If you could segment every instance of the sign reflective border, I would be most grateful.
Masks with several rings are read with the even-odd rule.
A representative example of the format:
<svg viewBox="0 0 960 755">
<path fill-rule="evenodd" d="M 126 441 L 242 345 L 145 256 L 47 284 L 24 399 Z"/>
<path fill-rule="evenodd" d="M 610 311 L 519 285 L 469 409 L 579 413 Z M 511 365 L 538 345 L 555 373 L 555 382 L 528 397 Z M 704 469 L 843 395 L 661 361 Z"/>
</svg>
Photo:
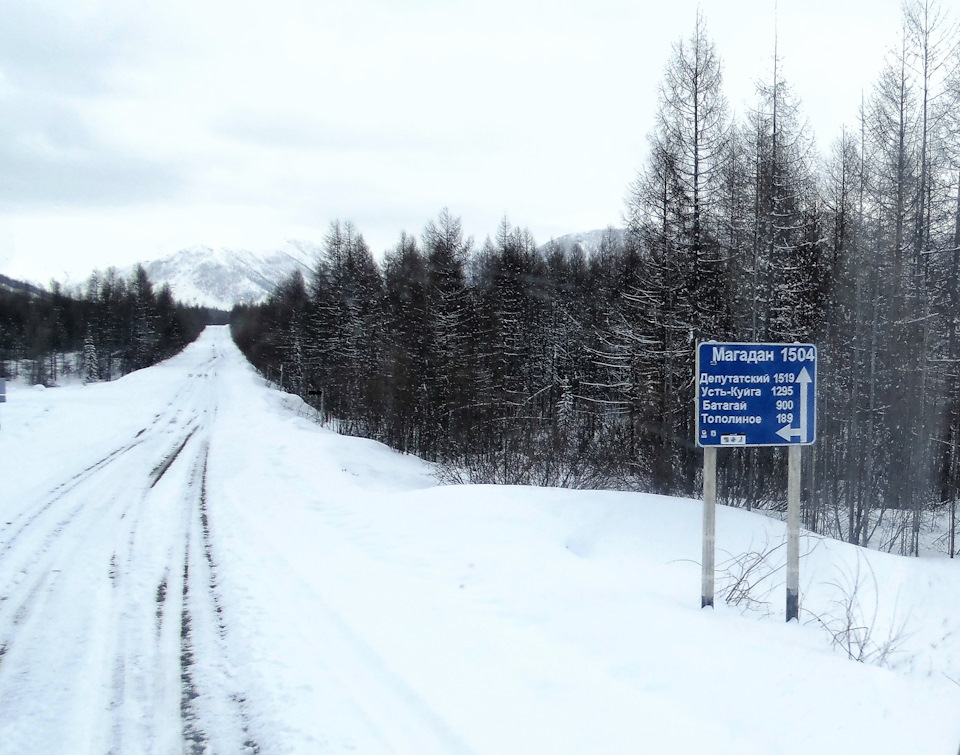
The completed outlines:
<svg viewBox="0 0 960 755">
<path fill-rule="evenodd" d="M 704 342 L 697 345 L 696 374 L 696 438 L 698 446 L 777 446 L 814 444 L 816 435 L 816 405 L 817 349 L 813 344 Z"/>
</svg>

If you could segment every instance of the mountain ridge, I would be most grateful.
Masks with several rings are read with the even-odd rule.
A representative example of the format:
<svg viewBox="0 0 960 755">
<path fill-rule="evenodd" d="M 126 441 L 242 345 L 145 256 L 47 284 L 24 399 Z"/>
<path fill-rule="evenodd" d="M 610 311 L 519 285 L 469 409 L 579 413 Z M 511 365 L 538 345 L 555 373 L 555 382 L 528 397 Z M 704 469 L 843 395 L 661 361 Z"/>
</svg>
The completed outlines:
<svg viewBox="0 0 960 755">
<path fill-rule="evenodd" d="M 154 287 L 169 285 L 175 299 L 183 304 L 227 311 L 236 306 L 263 303 L 276 288 L 298 270 L 309 279 L 322 252 L 321 245 L 299 240 L 289 240 L 274 249 L 258 252 L 245 249 L 199 245 L 184 248 L 158 259 L 148 260 L 116 268 L 117 274 L 127 280 L 131 278 L 138 264 L 142 265 Z M 619 243 L 626 233 L 622 228 L 607 228 L 573 233 L 554 238 L 538 247 L 545 252 L 558 246 L 568 253 L 578 246 L 588 255 L 598 252 L 609 233 Z M 0 285 L 10 288 L 26 289 L 38 293 L 46 291 L 46 287 L 0 275 Z M 80 292 L 85 284 L 69 276 L 63 286 Z"/>
<path fill-rule="evenodd" d="M 235 305 L 254 304 L 264 301 L 276 287 L 297 270 L 309 275 L 321 249 L 308 242 L 290 240 L 277 250 L 261 253 L 241 249 L 217 248 L 200 245 L 180 250 L 164 258 L 140 262 L 155 287 L 169 285 L 175 299 L 185 304 L 209 307 L 222 310 L 231 310 Z M 127 278 L 137 266 L 133 265 L 118 271 Z"/>
<path fill-rule="evenodd" d="M 553 246 L 558 246 L 566 252 L 571 252 L 578 244 L 587 255 L 597 252 L 608 235 L 616 242 L 622 243 L 626 236 L 626 229 L 609 226 L 607 228 L 570 233 L 552 239 L 544 244 L 539 245 L 539 249 L 546 250 Z"/>
</svg>

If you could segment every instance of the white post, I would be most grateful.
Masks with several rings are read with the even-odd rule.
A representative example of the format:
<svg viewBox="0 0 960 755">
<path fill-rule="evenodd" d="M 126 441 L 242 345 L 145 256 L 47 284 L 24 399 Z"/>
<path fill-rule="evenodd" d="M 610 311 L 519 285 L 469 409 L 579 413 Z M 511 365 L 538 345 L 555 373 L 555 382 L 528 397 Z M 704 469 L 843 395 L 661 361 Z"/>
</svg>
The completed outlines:
<svg viewBox="0 0 960 755">
<path fill-rule="evenodd" d="M 800 509 L 801 453 L 801 447 L 798 443 L 789 447 L 788 470 L 787 548 L 786 597 L 786 622 L 798 619 L 799 597 L 799 531 Z"/>
<path fill-rule="evenodd" d="M 714 592 L 716 509 L 716 447 L 706 446 L 704 450 L 703 485 L 703 531 L 702 554 L 702 596 L 701 607 L 714 607 Z"/>
</svg>

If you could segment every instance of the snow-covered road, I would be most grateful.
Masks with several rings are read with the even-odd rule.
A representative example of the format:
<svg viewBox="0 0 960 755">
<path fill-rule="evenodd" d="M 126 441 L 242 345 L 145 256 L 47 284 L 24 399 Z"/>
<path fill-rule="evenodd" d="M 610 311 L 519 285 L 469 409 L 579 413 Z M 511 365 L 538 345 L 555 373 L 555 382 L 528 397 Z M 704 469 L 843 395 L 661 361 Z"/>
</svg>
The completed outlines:
<svg viewBox="0 0 960 755">
<path fill-rule="evenodd" d="M 249 730 L 243 689 L 230 673 L 229 630 L 218 590 L 206 502 L 207 468 L 211 428 L 216 414 L 217 346 L 212 343 L 159 370 L 182 373 L 183 380 L 148 381 L 135 377 L 105 414 L 102 405 L 65 407 L 41 401 L 38 414 L 28 419 L 44 440 L 49 433 L 47 416 L 61 408 L 75 415 L 60 431 L 81 448 L 30 446 L 43 456 L 9 467 L 0 533 L 0 750 L 11 752 L 77 751 L 75 747 L 92 752 L 180 751 L 183 742 L 218 752 L 241 752 L 244 745 L 256 747 Z M 31 435 L 8 421 L 5 433 Z M 126 414 L 119 433 L 114 426 L 117 414 Z M 89 391 L 110 394 L 110 386 L 96 386 Z M 19 455 L 5 444 L 3 452 Z"/>
<path fill-rule="evenodd" d="M 233 518 L 231 532 L 219 533 L 207 500 L 247 508 L 266 503 L 268 520 L 277 516 L 277 482 L 264 479 L 264 491 L 234 490 L 235 475 L 210 476 L 211 448 L 221 467 L 246 466 L 232 423 L 245 423 L 244 403 L 261 397 L 243 396 L 253 377 L 223 328 L 214 328 L 176 359 L 113 384 L 56 391 L 35 388 L 22 394 L 14 417 L 5 417 L 0 547 L 0 752 L 204 752 L 361 750 L 456 753 L 461 746 L 433 713 L 411 695 L 298 574 L 287 544 L 273 540 L 250 511 Z M 289 658 L 291 646 L 301 653 L 312 684 L 300 723 L 291 732 L 275 716 L 278 699 L 283 714 L 298 706 L 296 686 L 272 660 Z M 231 586 L 222 586 L 218 557 L 248 564 L 236 567 Z M 282 607 L 265 605 L 262 589 L 249 589 L 253 582 L 291 601 Z M 233 415 L 218 425 L 218 397 L 230 399 Z M 247 701 L 251 685 L 261 694 L 260 708 L 252 715 Z M 281 412 L 266 415 L 282 424 L 295 419 Z M 415 461 L 414 478 L 422 485 L 430 484 Z M 290 614 L 295 605 L 308 606 L 307 615 Z M 331 742 L 330 732 L 345 732 L 341 742 Z"/>
<path fill-rule="evenodd" d="M 267 388 L 240 355 L 225 328 L 212 328 L 175 359 L 112 383 L 44 390 L 15 384 L 0 411 L 0 753 L 254 752 L 451 754 L 949 752 L 959 743 L 960 620 L 953 606 L 960 583 L 953 565 L 869 554 L 870 572 L 879 575 L 877 637 L 904 616 L 911 621 L 899 672 L 851 662 L 835 651 L 812 615 L 826 618 L 836 594 L 828 589 L 865 557 L 848 545 L 809 541 L 800 585 L 808 622 L 792 626 L 720 605 L 714 613 L 699 610 L 699 503 L 627 494 L 474 486 L 438 487 L 426 464 L 366 440 L 339 436 L 314 424 L 300 400 Z M 782 524 L 747 512 L 720 509 L 719 549 L 737 553 L 783 538 Z"/>
</svg>

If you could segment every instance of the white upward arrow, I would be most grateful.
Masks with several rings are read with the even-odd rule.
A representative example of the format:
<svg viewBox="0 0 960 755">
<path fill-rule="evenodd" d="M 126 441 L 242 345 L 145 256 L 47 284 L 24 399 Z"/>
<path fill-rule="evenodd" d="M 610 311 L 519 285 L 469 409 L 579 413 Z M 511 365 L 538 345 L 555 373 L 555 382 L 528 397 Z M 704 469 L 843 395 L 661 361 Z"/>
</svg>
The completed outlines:
<svg viewBox="0 0 960 755">
<path fill-rule="evenodd" d="M 802 444 L 808 441 L 807 426 L 809 394 L 808 393 L 812 379 L 805 366 L 797 377 L 797 381 L 800 385 L 800 424 L 799 428 L 794 428 L 789 424 L 777 431 L 777 435 L 788 441 L 797 436 Z"/>
</svg>

